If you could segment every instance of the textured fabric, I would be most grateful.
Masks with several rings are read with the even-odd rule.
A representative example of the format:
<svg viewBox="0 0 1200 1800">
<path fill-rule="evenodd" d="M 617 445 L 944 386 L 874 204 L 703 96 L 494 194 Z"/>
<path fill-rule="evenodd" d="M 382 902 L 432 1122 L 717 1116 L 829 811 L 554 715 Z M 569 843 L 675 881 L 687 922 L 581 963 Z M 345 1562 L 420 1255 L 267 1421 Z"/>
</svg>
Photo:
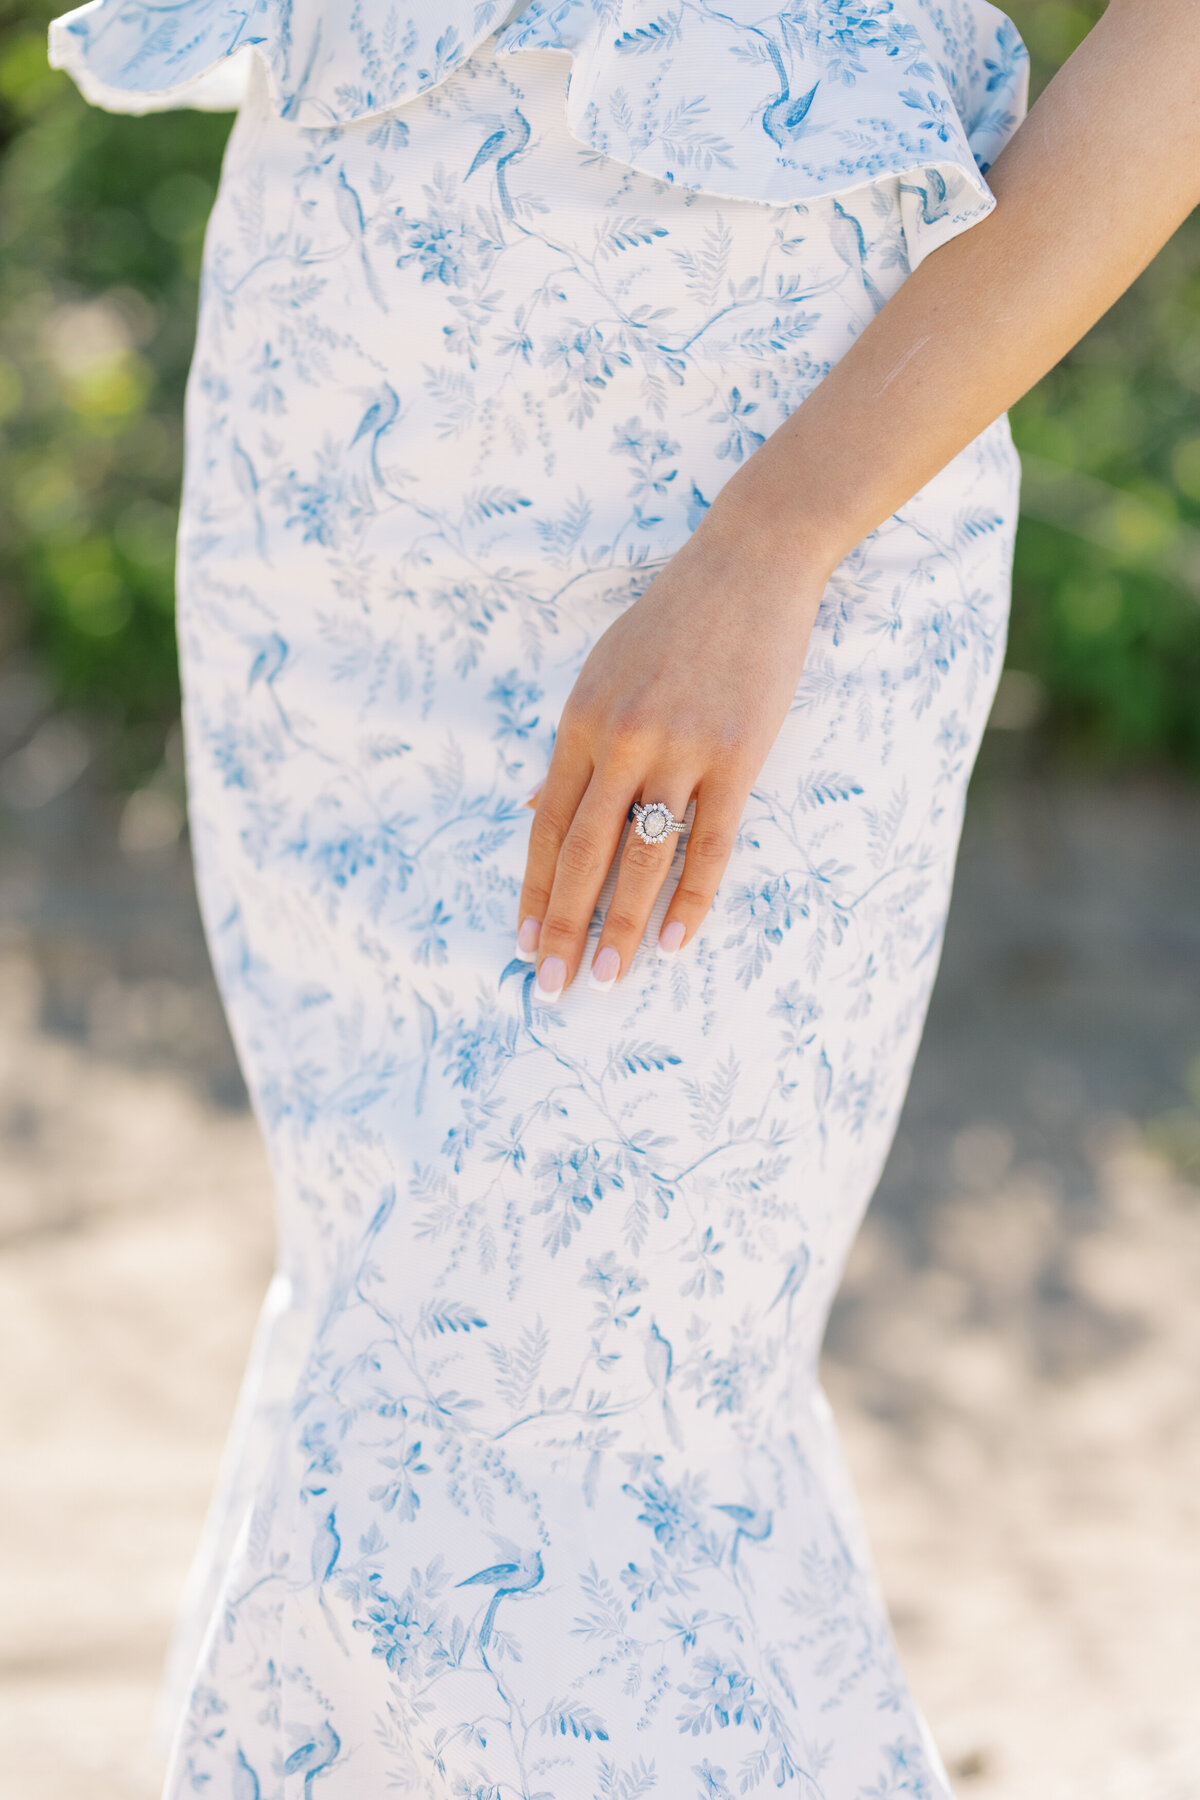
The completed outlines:
<svg viewBox="0 0 1200 1800">
<path fill-rule="evenodd" d="M 686 188 L 780 204 L 846 191 L 883 174 L 906 174 L 912 186 L 910 236 L 924 254 L 988 211 L 992 201 L 982 175 L 1024 110 L 1029 63 L 1012 22 L 984 0 L 813 0 L 766 15 L 742 0 L 721 8 L 696 0 L 653 6 L 643 0 L 536 0 L 498 36 L 498 54 L 558 47 L 575 62 L 565 113 L 573 135 L 596 150 Z M 181 104 L 224 106 L 236 103 L 252 55 L 267 73 L 271 105 L 283 118 L 308 127 L 338 124 L 380 114 L 444 80 L 502 19 L 504 0 L 381 0 L 334 6 L 323 0 L 145 0 L 94 0 L 51 26 L 51 56 L 99 104 L 134 111 Z"/>
<path fill-rule="evenodd" d="M 213 957 L 278 1184 L 280 1262 L 176 1661 L 189 1669 L 167 1800 L 381 1800 L 392 1793 L 460 1800 L 725 1800 L 770 1787 L 804 1800 L 944 1800 L 948 1784 L 902 1676 L 817 1375 L 817 1348 L 845 1257 L 891 1141 L 937 962 L 967 780 L 1001 663 L 1018 482 L 1007 423 L 994 425 L 845 561 L 827 588 L 793 706 L 755 786 L 711 918 L 674 962 L 652 949 L 681 853 L 631 971 L 609 994 L 578 983 L 545 1008 L 511 947 L 529 817 L 519 802 L 547 765 L 555 722 L 588 648 L 680 545 L 728 476 L 813 388 L 910 268 L 920 238 L 901 176 L 786 208 L 687 191 L 583 147 L 567 128 L 567 62 L 550 50 L 500 58 L 488 39 L 437 88 L 392 114 L 310 131 L 281 118 L 258 68 L 231 140 L 206 250 L 178 567 L 192 830 Z"/>
</svg>

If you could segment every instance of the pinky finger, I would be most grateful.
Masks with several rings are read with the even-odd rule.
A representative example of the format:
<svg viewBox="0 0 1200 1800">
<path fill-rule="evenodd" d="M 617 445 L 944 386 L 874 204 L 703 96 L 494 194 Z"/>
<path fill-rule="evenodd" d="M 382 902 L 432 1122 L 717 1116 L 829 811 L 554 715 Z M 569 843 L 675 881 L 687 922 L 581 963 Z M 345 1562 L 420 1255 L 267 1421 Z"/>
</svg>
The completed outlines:
<svg viewBox="0 0 1200 1800">
<path fill-rule="evenodd" d="M 739 790 L 728 787 L 716 788 L 702 784 L 698 792 L 692 827 L 688 837 L 682 874 L 666 911 L 658 940 L 659 956 L 673 957 L 693 936 L 706 917 L 733 849 L 746 797 Z"/>
</svg>

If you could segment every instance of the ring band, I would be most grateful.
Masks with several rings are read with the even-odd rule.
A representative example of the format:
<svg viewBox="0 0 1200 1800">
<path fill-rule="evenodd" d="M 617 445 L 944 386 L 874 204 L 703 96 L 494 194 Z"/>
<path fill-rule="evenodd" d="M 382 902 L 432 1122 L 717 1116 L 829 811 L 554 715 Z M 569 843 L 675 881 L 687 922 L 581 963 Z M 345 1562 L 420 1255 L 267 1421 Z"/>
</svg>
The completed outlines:
<svg viewBox="0 0 1200 1800">
<path fill-rule="evenodd" d="M 628 816 L 641 840 L 648 845 L 662 844 L 671 834 L 683 832 L 686 828 L 683 822 L 676 820 L 670 809 L 662 802 L 641 804 L 634 802 L 630 808 Z"/>
</svg>

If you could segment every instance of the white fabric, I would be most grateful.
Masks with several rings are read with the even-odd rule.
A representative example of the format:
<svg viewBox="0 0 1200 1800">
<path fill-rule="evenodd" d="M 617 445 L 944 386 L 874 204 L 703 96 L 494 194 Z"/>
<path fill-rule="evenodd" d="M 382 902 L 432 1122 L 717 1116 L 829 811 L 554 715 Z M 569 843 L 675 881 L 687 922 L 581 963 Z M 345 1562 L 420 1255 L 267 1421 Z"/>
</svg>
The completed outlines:
<svg viewBox="0 0 1200 1800">
<path fill-rule="evenodd" d="M 850 556 L 827 588 L 793 706 L 754 788 L 712 917 L 673 963 L 652 947 L 680 855 L 633 968 L 607 995 L 579 983 L 542 1008 L 512 941 L 529 820 L 520 800 L 546 767 L 556 720 L 588 648 L 686 538 L 725 480 L 820 380 L 928 246 L 931 190 L 895 171 L 788 206 L 670 183 L 591 146 L 587 92 L 572 115 L 563 55 L 486 39 L 431 91 L 347 123 L 296 128 L 256 55 L 206 244 L 198 345 L 189 391 L 178 597 L 192 830 L 213 957 L 279 1187 L 280 1269 L 177 1650 L 185 1687 L 166 1800 L 434 1800 L 721 1800 L 776 1789 L 796 1800 L 945 1800 L 949 1785 L 901 1673 L 815 1367 L 842 1264 L 891 1142 L 937 961 L 967 780 L 1002 660 L 1018 479 L 1010 436 L 1001 420 Z M 628 52 L 598 43 L 573 52 L 614 104 Z M 716 127 L 741 145 L 745 120 L 730 102 Z M 656 48 L 663 101 L 682 66 Z"/>
<path fill-rule="evenodd" d="M 569 128 L 590 147 L 689 189 L 777 204 L 846 192 L 886 173 L 909 176 L 913 192 L 911 232 L 923 255 L 990 210 L 991 198 L 982 175 L 1024 111 L 1029 70 L 1024 48 L 1010 21 L 985 0 L 812 0 L 766 15 L 744 0 L 717 9 L 706 0 L 679 0 L 656 9 L 642 0 L 535 0 L 498 34 L 498 54 L 557 47 L 570 53 L 575 68 L 565 105 Z M 282 118 L 309 128 L 385 114 L 444 80 L 504 17 L 503 0 L 447 0 L 423 8 L 418 0 L 360 0 L 339 8 L 310 0 L 91 0 L 51 25 L 50 60 L 71 72 L 89 99 L 116 110 L 147 111 L 178 105 L 218 108 L 239 103 L 252 55 L 262 59 L 272 104 Z"/>
</svg>

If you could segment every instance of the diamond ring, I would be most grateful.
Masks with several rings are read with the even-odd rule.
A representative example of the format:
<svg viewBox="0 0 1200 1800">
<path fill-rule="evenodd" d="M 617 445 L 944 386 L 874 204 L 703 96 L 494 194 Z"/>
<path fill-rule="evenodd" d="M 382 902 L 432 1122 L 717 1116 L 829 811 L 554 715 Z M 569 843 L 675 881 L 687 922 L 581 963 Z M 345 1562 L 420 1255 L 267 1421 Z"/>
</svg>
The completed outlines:
<svg viewBox="0 0 1200 1800">
<path fill-rule="evenodd" d="M 651 845 L 659 844 L 672 834 L 685 831 L 683 822 L 677 821 L 669 808 L 662 802 L 641 804 L 634 802 L 627 817 L 634 822 L 636 832 L 644 843 Z"/>
</svg>

